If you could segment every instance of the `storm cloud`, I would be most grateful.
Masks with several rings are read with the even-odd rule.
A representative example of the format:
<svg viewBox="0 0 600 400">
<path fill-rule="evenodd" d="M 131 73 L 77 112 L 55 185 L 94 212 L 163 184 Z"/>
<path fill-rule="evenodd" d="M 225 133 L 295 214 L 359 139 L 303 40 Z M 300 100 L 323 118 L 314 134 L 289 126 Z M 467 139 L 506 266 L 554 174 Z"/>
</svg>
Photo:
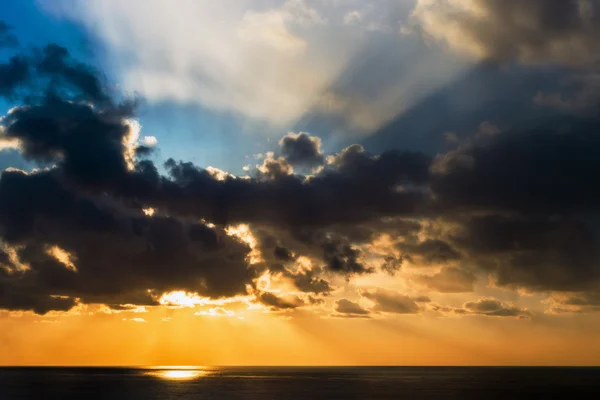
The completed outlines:
<svg viewBox="0 0 600 400">
<path fill-rule="evenodd" d="M 443 0 L 441 1 L 419 0 L 413 14 L 412 26 L 427 36 L 446 43 L 453 49 L 476 57 L 498 61 L 518 60 L 527 63 L 554 63 L 571 66 L 597 66 L 599 61 L 597 56 L 600 36 L 600 25 L 598 21 L 600 9 L 600 3 L 595 0 L 568 0 L 557 2 L 542 0 L 520 1 L 489 0 L 457 1 Z"/>
<path fill-rule="evenodd" d="M 34 171 L 4 170 L 0 179 L 0 308 L 38 312 L 65 311 L 78 304 L 101 303 L 117 308 L 126 304 L 155 305 L 163 292 L 182 290 L 213 298 L 253 294 L 258 302 L 275 311 L 316 305 L 335 290 L 335 282 L 382 271 L 392 274 L 403 271 L 404 262 L 422 270 L 411 276 L 415 283 L 437 293 L 471 293 L 478 277 L 491 277 L 497 286 L 551 294 L 564 307 L 584 306 L 592 310 L 600 278 L 597 217 L 600 210 L 600 140 L 597 131 L 598 121 L 593 117 L 563 117 L 551 123 L 476 136 L 437 156 L 395 149 L 374 155 L 358 143 L 328 154 L 322 150 L 320 138 L 303 133 L 286 135 L 280 142 L 280 155 L 270 154 L 254 176 L 238 177 L 218 169 L 170 159 L 161 167 L 145 156 L 148 152 L 139 139 L 139 124 L 135 121 L 136 102 L 109 91 L 100 72 L 73 59 L 63 47 L 52 45 L 15 55 L 0 67 L 0 94 L 20 104 L 1 119 L 0 140 L 15 144 L 21 155 L 41 168 Z M 336 314 L 415 314 L 424 311 L 424 299 L 385 289 L 358 288 L 361 296 L 374 304 L 369 310 L 344 298 L 333 304 Z M 492 316 L 524 316 L 527 311 L 491 300 L 468 302 L 459 312 Z M 299 291 L 292 295 L 258 290 L 257 279 L 267 271 L 284 279 Z M 572 12 L 567 1 L 562 14 L 542 16 L 541 25 L 557 22 L 558 28 L 548 30 L 560 40 L 563 29 L 578 29 L 557 20 Z M 491 54 L 514 56 L 511 49 L 485 42 Z M 499 2 L 488 2 L 490 10 L 510 17 L 514 10 L 503 10 Z M 246 237 L 232 234 L 230 227 L 247 224 Z M 534 2 L 524 10 L 532 21 L 539 11 Z"/>
</svg>

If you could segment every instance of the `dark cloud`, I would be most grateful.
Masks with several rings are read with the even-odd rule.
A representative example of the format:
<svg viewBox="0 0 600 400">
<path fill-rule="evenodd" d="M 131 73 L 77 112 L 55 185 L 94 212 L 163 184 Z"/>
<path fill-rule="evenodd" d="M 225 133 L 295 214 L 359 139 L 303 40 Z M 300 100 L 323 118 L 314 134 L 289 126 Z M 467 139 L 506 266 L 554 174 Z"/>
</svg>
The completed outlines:
<svg viewBox="0 0 600 400">
<path fill-rule="evenodd" d="M 461 254 L 448 243 L 442 240 L 436 239 L 426 239 L 418 243 L 406 242 L 397 243 L 397 248 L 404 253 L 405 256 L 411 259 L 415 259 L 424 264 L 439 263 L 447 263 L 451 261 L 461 259 Z"/>
<path fill-rule="evenodd" d="M 326 267 L 331 271 L 344 274 L 358 274 L 372 272 L 369 268 L 364 266 L 359 260 L 361 254 L 360 250 L 353 247 L 341 239 L 333 237 L 325 237 L 321 245 L 323 249 L 323 258 L 326 264 Z"/>
<path fill-rule="evenodd" d="M 246 260 L 249 248 L 220 231 L 199 223 L 158 216 L 149 217 L 138 211 L 127 210 L 106 197 L 87 197 L 73 193 L 61 184 L 56 170 L 27 175 L 18 171 L 4 171 L 0 183 L 0 225 L 5 243 L 15 248 L 20 262 L 30 267 L 26 271 L 13 267 L 0 281 L 7 307 L 18 309 L 48 310 L 47 304 L 72 305 L 75 298 L 85 303 L 128 304 L 157 304 L 147 290 L 159 293 L 174 290 L 194 291 L 212 297 L 229 296 L 246 293 L 246 284 L 251 284 L 256 272 L 248 268 Z M 56 245 L 72 256 L 76 270 L 69 269 L 47 250 Z M 51 296 L 67 296 L 70 302 L 64 299 L 50 301 Z M 31 297 L 18 297 L 25 290 Z M 40 303 L 31 305 L 34 299 Z"/>
<path fill-rule="evenodd" d="M 78 303 L 155 304 L 157 295 L 169 290 L 188 290 L 212 297 L 244 294 L 262 272 L 279 273 L 305 295 L 289 297 L 260 292 L 258 301 L 275 309 L 295 308 L 321 301 L 312 295 L 326 295 L 333 291 L 327 275 L 353 276 L 382 270 L 393 274 L 407 260 L 443 267 L 438 273 L 414 278 L 419 283 L 438 292 L 471 292 L 477 274 L 490 274 L 498 285 L 540 292 L 578 293 L 579 298 L 589 298 L 600 282 L 597 230 L 600 201 L 600 141 L 595 118 L 566 118 L 536 129 L 500 133 L 492 124 L 483 124 L 474 138 L 435 158 L 420 153 L 392 150 L 375 155 L 354 144 L 335 154 L 324 156 L 317 138 L 304 134 L 286 136 L 281 142 L 283 157 L 268 156 L 255 177 L 240 178 L 212 168 L 168 160 L 165 165 L 167 176 L 161 176 L 145 148 L 136 145 L 135 102 L 114 100 L 97 71 L 72 59 L 64 48 L 52 44 L 43 49 L 16 56 L 0 66 L 0 94 L 25 102 L 2 119 L 2 140 L 18 141 L 24 158 L 54 168 L 27 173 L 5 170 L 0 179 L 0 237 L 27 269 L 16 266 L 14 257 L 1 257 L 0 308 L 33 310 L 37 312 L 67 309 Z M 376 303 L 372 312 L 419 313 L 424 300 L 381 289 L 365 290 L 360 295 Z M 249 223 L 264 261 L 248 266 L 249 246 L 226 234 L 225 226 Z M 462 309 L 464 313 L 516 313 L 505 305 L 483 312 L 488 303 L 474 303 Z M 372 260 L 369 248 L 384 234 L 393 244 Z M 73 269 L 51 253 L 55 246 L 72 257 Z M 309 177 L 293 173 L 293 166 L 318 166 Z M 298 267 L 302 256 L 310 260 L 310 267 Z M 157 209 L 153 217 L 141 212 L 148 207 Z M 506 7 L 491 1 L 488 7 Z M 537 10 L 531 4 L 524 15 Z"/>
<path fill-rule="evenodd" d="M 493 298 L 482 298 L 475 301 L 471 301 L 464 304 L 462 308 L 458 308 L 435 305 L 432 306 L 432 310 L 435 311 L 447 314 L 466 315 L 477 315 L 491 317 L 510 317 L 522 319 L 527 319 L 531 317 L 532 313 L 526 309 L 519 308 L 511 304 L 505 303 Z"/>
<path fill-rule="evenodd" d="M 598 65 L 598 45 L 600 37 L 600 23 L 599 19 L 600 3 L 596 0 L 566 0 L 558 2 L 543 0 L 516 1 L 494 0 L 476 0 L 466 3 L 443 1 L 424 4 L 416 9 L 414 21 L 421 31 L 435 39 L 447 42 L 454 49 L 487 59 L 502 61 L 518 60 L 527 63 L 555 63 L 572 66 Z M 451 28 L 453 35 L 447 34 Z"/>
<path fill-rule="evenodd" d="M 0 48 L 12 47 L 16 47 L 18 45 L 18 41 L 15 35 L 11 33 L 12 27 L 0 20 Z"/>
<path fill-rule="evenodd" d="M 472 292 L 473 290 L 476 277 L 472 272 L 459 268 L 453 267 L 446 267 L 436 274 L 430 275 L 422 275 L 416 276 L 413 280 L 433 291 L 444 293 L 457 293 Z"/>
<path fill-rule="evenodd" d="M 432 186 L 435 196 L 444 204 L 439 207 L 491 211 L 510 211 L 530 213 L 550 213 L 581 212 L 597 210 L 600 204 L 600 186 L 593 177 L 600 171 L 600 160 L 595 155 L 600 149 L 600 136 L 595 134 L 597 121 L 572 119 L 524 132 L 511 132 L 498 135 L 490 142 L 484 145 L 474 144 L 438 157 L 433 165 L 434 170 L 442 162 L 445 166 L 433 177 Z"/>
<path fill-rule="evenodd" d="M 495 317 L 526 317 L 531 314 L 525 309 L 521 309 L 511 305 L 507 305 L 495 299 L 478 299 L 480 300 L 465 303 L 463 306 L 467 313 Z"/>
<path fill-rule="evenodd" d="M 600 260 L 598 250 L 598 214 L 600 206 L 600 188 L 595 177 L 600 171 L 600 163 L 595 155 L 600 149 L 599 137 L 596 133 L 598 122 L 595 118 L 577 118 L 567 117 L 534 129 L 500 133 L 483 143 L 474 141 L 456 150 L 437 157 L 432 167 L 436 171 L 431 182 L 435 208 L 445 216 L 457 229 L 443 239 L 463 254 L 470 264 L 494 276 L 497 283 L 504 286 L 525 288 L 532 291 L 571 291 L 592 290 L 600 281 Z"/>
<path fill-rule="evenodd" d="M 340 299 L 335 302 L 334 309 L 335 314 L 331 316 L 350 318 L 368 318 L 370 312 L 362 307 L 357 303 L 346 299 Z"/>
<path fill-rule="evenodd" d="M 51 90 L 78 90 L 85 99 L 94 101 L 96 103 L 103 103 L 110 100 L 106 92 L 105 94 L 104 86 L 100 78 L 100 73 L 89 66 L 78 62 L 71 57 L 67 49 L 61 46 L 54 44 L 49 44 L 36 54 L 32 60 L 32 64 L 36 68 L 37 76 L 47 77 L 51 80 L 49 86 Z"/>
<path fill-rule="evenodd" d="M 379 312 L 403 314 L 415 314 L 421 312 L 421 309 L 415 299 L 395 291 L 381 288 L 374 289 L 367 289 L 359 291 L 361 296 L 376 303 L 371 310 L 374 312 Z"/>
<path fill-rule="evenodd" d="M 122 185 L 128 173 L 125 138 L 135 129 L 127 123 L 126 118 L 131 115 L 131 109 L 127 106 L 102 109 L 95 108 L 90 105 L 67 101 L 50 94 L 40 104 L 15 108 L 10 112 L 2 122 L 4 129 L 4 138 L 20 140 L 22 153 L 25 158 L 45 163 L 58 163 L 62 172 L 77 183 L 87 186 L 103 188 Z"/>
<path fill-rule="evenodd" d="M 550 306 L 549 311 L 553 313 L 575 313 L 600 312 L 600 292 L 592 290 L 588 292 L 562 293 L 554 293 L 549 299 Z"/>
<path fill-rule="evenodd" d="M 541 107 L 546 107 L 567 114 L 586 115 L 597 116 L 600 111 L 600 75 L 596 72 L 588 72 L 590 73 L 578 74 L 570 77 L 563 82 L 560 88 L 561 91 L 539 91 L 533 99 L 534 104 Z"/>
<path fill-rule="evenodd" d="M 315 136 L 311 136 L 303 131 L 297 134 L 292 133 L 285 136 L 280 140 L 281 151 L 286 160 L 292 165 L 312 167 L 322 164 L 324 161 L 324 156 L 321 150 L 321 139 Z"/>
<path fill-rule="evenodd" d="M 392 151 L 376 157 L 363 155 L 353 161 L 347 160 L 337 168 L 333 167 L 310 179 L 296 175 L 287 175 L 265 181 L 228 177 L 220 182 L 204 170 L 189 163 L 168 161 L 166 165 L 172 179 L 163 182 L 148 200 L 175 213 L 197 216 L 221 224 L 232 224 L 240 222 L 263 223 L 285 227 L 325 226 L 337 223 L 349 224 L 391 215 L 409 215 L 424 201 L 426 195 L 419 189 L 413 189 L 412 185 L 423 185 L 428 177 L 429 158 L 422 155 Z M 397 187 L 405 183 L 412 186 L 402 190 Z"/>
<path fill-rule="evenodd" d="M 110 101 L 110 95 L 106 92 L 104 84 L 99 72 L 87 65 L 73 59 L 66 48 L 55 44 L 50 44 L 40 49 L 35 49 L 29 53 L 21 53 L 10 58 L 8 62 L 0 65 L 0 94 L 5 96 L 34 98 L 44 91 L 67 97 L 73 100 L 84 101 L 92 101 L 97 104 L 105 104 Z"/>
<path fill-rule="evenodd" d="M 319 277 L 320 269 L 314 270 L 309 270 L 293 273 L 289 273 L 288 277 L 290 277 L 297 288 L 302 291 L 307 293 L 322 294 L 328 294 L 332 289 L 329 283 L 325 280 Z"/>
<path fill-rule="evenodd" d="M 388 255 L 384 257 L 384 261 L 379 268 L 384 272 L 392 276 L 396 274 L 401 267 L 405 257 L 398 257 L 394 255 Z"/>
<path fill-rule="evenodd" d="M 526 288 L 535 291 L 573 291 L 594 289 L 600 282 L 600 255 L 598 251 L 598 238 L 596 230 L 587 222 L 571 218 L 551 217 L 516 217 L 493 215 L 472 218 L 464 224 L 463 231 L 455 236 L 454 240 L 468 252 L 473 264 L 494 275 L 498 285 Z"/>
<path fill-rule="evenodd" d="M 277 245 L 276 245 L 273 251 L 274 256 L 278 259 L 284 261 L 291 261 L 295 258 L 294 257 L 293 253 L 288 249 L 284 247 Z"/>
<path fill-rule="evenodd" d="M 24 57 L 18 56 L 14 56 L 6 63 L 0 64 L 0 95 L 5 96 L 12 96 L 17 88 L 26 83 L 29 76 L 29 66 L 27 61 Z"/>
<path fill-rule="evenodd" d="M 257 296 L 260 303 L 267 306 L 273 310 L 280 310 L 293 309 L 307 305 L 304 300 L 297 296 L 293 295 L 289 295 L 284 297 L 280 297 L 272 293 L 268 292 L 262 292 Z"/>
</svg>

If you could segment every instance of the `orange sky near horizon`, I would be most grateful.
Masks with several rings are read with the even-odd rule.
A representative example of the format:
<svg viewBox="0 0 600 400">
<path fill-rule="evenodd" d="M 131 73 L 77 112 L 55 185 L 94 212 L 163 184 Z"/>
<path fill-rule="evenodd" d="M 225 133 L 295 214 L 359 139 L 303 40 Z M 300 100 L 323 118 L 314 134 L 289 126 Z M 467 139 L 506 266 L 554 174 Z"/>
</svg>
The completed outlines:
<svg viewBox="0 0 600 400">
<path fill-rule="evenodd" d="M 479 316 L 445 317 L 425 314 L 363 319 L 342 319 L 300 311 L 283 314 L 260 311 L 245 311 L 243 319 L 233 316 L 194 315 L 197 309 L 160 306 L 143 313 L 122 312 L 114 314 L 70 315 L 45 317 L 29 313 L 0 313 L 0 340 L 3 350 L 0 354 L 0 365 L 118 365 L 122 366 L 183 365 L 596 365 L 600 363 L 600 322 L 591 315 L 537 316 L 529 320 L 493 318 Z"/>
</svg>

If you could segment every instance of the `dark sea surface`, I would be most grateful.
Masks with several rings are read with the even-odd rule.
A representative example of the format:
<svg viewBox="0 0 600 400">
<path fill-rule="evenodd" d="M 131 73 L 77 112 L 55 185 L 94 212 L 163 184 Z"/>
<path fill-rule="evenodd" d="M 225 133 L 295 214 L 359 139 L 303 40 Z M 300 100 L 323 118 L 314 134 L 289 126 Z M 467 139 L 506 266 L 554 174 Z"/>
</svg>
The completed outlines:
<svg viewBox="0 0 600 400">
<path fill-rule="evenodd" d="M 193 369 L 78 368 L 29 368 L 0 368 L 0 399 L 204 399 L 240 400 L 269 399 L 302 400 L 337 399 L 509 399 L 555 398 L 559 396 L 571 399 L 600 398 L 600 368 L 550 368 L 410 367 L 289 367 L 205 367 Z"/>
</svg>

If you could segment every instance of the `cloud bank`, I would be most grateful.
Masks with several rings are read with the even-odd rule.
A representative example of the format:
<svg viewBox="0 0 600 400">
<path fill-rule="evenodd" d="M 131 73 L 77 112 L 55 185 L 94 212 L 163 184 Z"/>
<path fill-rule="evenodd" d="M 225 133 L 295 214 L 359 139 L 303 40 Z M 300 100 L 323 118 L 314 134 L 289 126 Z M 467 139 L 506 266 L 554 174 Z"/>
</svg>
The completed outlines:
<svg viewBox="0 0 600 400">
<path fill-rule="evenodd" d="M 357 143 L 333 152 L 323 151 L 320 138 L 307 133 L 289 133 L 280 140 L 278 150 L 267 156 L 254 174 L 240 177 L 215 168 L 172 159 L 159 166 L 147 157 L 158 144 L 148 136 L 141 140 L 135 101 L 109 89 L 101 72 L 72 58 L 67 49 L 52 44 L 40 49 L 22 51 L 0 64 L 0 95 L 19 104 L 1 119 L 0 139 L 41 168 L 29 172 L 8 168 L 0 177 L 0 309 L 43 312 L 68 310 L 79 304 L 106 304 L 117 309 L 128 305 L 157 305 L 165 292 L 184 291 L 215 299 L 243 296 L 273 312 L 322 306 L 343 282 L 375 275 L 398 276 L 430 294 L 473 294 L 477 282 L 488 281 L 494 287 L 548 296 L 555 312 L 597 311 L 600 279 L 598 237 L 600 202 L 597 121 L 595 114 L 557 115 L 557 120 L 530 128 L 502 130 L 487 124 L 467 140 L 452 143 L 454 147 L 436 155 L 392 149 L 375 155 Z M 335 316 L 370 316 L 422 313 L 432 309 L 460 315 L 529 317 L 529 310 L 488 298 L 464 302 L 462 309 L 434 303 L 429 297 L 381 287 L 359 287 L 355 294 L 373 305 L 365 308 L 349 297 L 332 302 Z M 525 41 L 526 52 L 507 49 L 494 38 L 485 43 L 490 58 L 515 57 L 523 61 L 560 61 L 555 53 Z M 305 27 L 320 27 L 330 21 L 298 3 L 277 10 L 279 17 Z M 560 22 L 571 8 L 556 16 L 533 1 L 522 15 L 544 27 L 551 22 L 577 33 L 581 28 Z M 484 16 L 514 14 L 498 2 L 469 3 Z M 549 38 L 561 49 L 562 29 Z M 262 32 L 255 40 L 272 47 Z M 592 61 L 573 58 L 579 67 Z"/>
</svg>

